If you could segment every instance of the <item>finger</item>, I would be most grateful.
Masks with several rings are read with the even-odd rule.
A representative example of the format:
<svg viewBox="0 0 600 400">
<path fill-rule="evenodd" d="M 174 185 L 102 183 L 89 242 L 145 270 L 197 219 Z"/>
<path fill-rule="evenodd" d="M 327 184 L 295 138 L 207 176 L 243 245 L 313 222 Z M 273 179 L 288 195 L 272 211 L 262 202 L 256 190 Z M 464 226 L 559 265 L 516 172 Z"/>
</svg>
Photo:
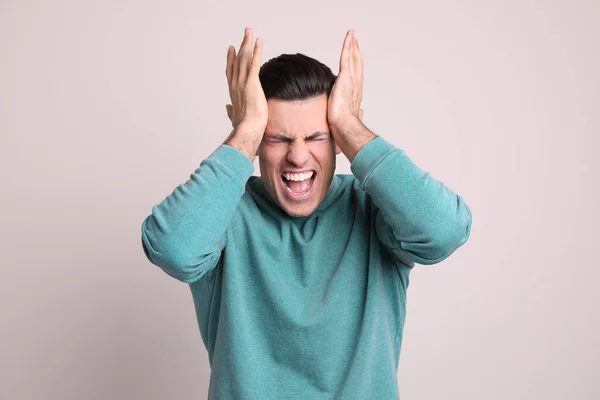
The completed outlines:
<svg viewBox="0 0 600 400">
<path fill-rule="evenodd" d="M 227 104 L 226 107 L 226 112 L 229 119 L 233 122 L 233 106 L 231 104 Z"/>
<path fill-rule="evenodd" d="M 354 37 L 353 44 L 354 44 L 353 55 L 353 62 L 355 71 L 360 75 L 362 75 L 364 66 L 358 42 L 358 38 Z"/>
<path fill-rule="evenodd" d="M 354 47 L 355 38 L 353 34 L 350 39 L 349 47 L 348 62 L 349 68 L 348 68 L 351 75 L 352 76 L 354 76 L 355 68 L 354 60 L 355 60 L 354 56 L 355 50 L 355 45 Z"/>
<path fill-rule="evenodd" d="M 231 82 L 233 74 L 233 66 L 235 59 L 235 49 L 231 44 L 228 48 L 227 54 L 226 73 L 228 84 L 231 85 Z"/>
<path fill-rule="evenodd" d="M 230 88 L 236 88 L 238 84 L 239 68 L 239 61 L 240 53 L 235 54 L 235 47 L 233 51 L 232 66 L 232 76 L 231 81 Z"/>
<path fill-rule="evenodd" d="M 258 39 L 257 37 L 254 49 L 254 53 L 253 55 L 249 73 L 253 76 L 258 76 L 260 70 L 262 55 L 262 41 L 259 37 Z"/>
<path fill-rule="evenodd" d="M 239 70 L 238 83 L 242 88 L 247 78 L 248 72 L 248 68 L 250 61 L 251 56 L 252 36 L 252 32 L 250 28 L 246 28 L 245 32 L 245 36 L 243 41 L 239 53 Z"/>
<path fill-rule="evenodd" d="M 344 41 L 340 57 L 340 72 L 349 68 L 349 52 L 350 42 L 352 30 L 349 30 L 346 35 Z"/>
</svg>

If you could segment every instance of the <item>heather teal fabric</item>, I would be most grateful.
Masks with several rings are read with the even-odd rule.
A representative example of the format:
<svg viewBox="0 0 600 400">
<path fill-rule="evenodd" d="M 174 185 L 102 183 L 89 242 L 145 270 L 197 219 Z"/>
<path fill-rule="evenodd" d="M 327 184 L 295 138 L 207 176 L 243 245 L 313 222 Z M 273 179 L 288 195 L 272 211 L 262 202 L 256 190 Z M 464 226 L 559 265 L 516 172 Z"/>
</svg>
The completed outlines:
<svg viewBox="0 0 600 400">
<path fill-rule="evenodd" d="M 222 145 L 200 164 L 187 181 L 165 198 L 142 223 L 142 245 L 148 259 L 171 276 L 189 284 L 194 302 L 199 329 L 209 357 L 211 372 L 208 398 L 221 400 L 318 399 L 364 399 L 390 400 L 399 398 L 397 374 L 404 322 L 409 274 L 416 264 L 433 264 L 442 261 L 468 240 L 471 227 L 471 211 L 461 197 L 418 167 L 401 149 L 379 137 L 364 145 L 351 164 L 352 175 L 337 174 L 324 201 L 309 217 L 293 218 L 284 213 L 266 193 L 260 178 L 252 175 L 254 167 L 247 157 L 233 147 Z"/>
</svg>

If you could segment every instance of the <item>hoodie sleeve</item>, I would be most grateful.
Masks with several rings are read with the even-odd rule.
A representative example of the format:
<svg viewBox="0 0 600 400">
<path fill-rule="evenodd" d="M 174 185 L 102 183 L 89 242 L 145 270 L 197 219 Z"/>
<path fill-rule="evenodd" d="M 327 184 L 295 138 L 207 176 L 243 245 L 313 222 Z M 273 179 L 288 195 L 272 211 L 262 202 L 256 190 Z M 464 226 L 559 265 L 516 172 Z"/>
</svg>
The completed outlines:
<svg viewBox="0 0 600 400">
<path fill-rule="evenodd" d="M 245 155 L 233 147 L 223 144 L 216 149 L 190 176 L 189 180 L 179 186 L 159 204 L 153 206 L 151 215 L 146 217 L 141 226 L 141 240 L 144 253 L 149 261 L 162 269 L 169 275 L 183 282 L 190 283 L 198 280 L 217 265 L 226 243 L 226 232 L 239 202 L 245 190 L 245 184 L 254 171 L 254 166 Z"/>
<path fill-rule="evenodd" d="M 445 259 L 466 242 L 470 234 L 472 218 L 471 211 L 461 196 L 456 194 L 428 173 L 423 171 L 407 156 L 403 150 L 394 146 L 381 137 L 377 137 L 362 147 L 351 164 L 351 170 L 360 183 L 362 189 L 368 193 L 377 208 L 376 223 L 377 234 L 380 242 L 393 252 L 400 260 L 409 265 L 420 264 L 435 264 Z"/>
</svg>

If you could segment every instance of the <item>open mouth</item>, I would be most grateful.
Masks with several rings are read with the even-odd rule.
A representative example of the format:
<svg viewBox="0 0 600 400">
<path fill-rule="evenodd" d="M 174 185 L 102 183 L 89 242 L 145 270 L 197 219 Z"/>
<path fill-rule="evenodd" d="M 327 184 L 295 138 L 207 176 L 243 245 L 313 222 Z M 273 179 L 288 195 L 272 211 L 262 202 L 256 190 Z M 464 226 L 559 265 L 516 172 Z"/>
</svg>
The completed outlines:
<svg viewBox="0 0 600 400">
<path fill-rule="evenodd" d="M 316 172 L 311 170 L 299 174 L 283 173 L 281 177 L 287 196 L 293 199 L 298 199 L 306 197 L 310 194 L 314 185 L 316 174 Z"/>
</svg>

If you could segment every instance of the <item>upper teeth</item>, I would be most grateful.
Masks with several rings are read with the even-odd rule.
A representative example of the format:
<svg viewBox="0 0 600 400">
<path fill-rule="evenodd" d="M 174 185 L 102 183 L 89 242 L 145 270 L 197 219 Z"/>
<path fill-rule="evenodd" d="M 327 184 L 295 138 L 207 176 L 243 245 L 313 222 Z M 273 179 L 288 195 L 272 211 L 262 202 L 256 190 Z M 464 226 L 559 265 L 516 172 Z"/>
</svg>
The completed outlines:
<svg viewBox="0 0 600 400">
<path fill-rule="evenodd" d="M 313 174 L 313 171 L 308 171 L 308 172 L 296 174 L 287 173 L 283 173 L 283 175 L 287 180 L 298 181 L 302 181 L 311 178 Z"/>
</svg>

